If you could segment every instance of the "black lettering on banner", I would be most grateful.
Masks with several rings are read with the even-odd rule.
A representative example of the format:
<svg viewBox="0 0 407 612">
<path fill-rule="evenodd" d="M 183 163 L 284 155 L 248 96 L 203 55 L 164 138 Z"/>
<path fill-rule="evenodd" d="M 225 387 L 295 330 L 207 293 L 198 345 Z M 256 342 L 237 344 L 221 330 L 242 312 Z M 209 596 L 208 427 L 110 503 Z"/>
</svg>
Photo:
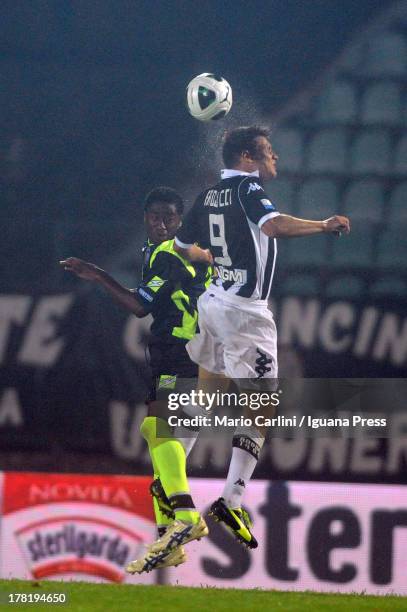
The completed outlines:
<svg viewBox="0 0 407 612">
<path fill-rule="evenodd" d="M 339 507 L 332 507 L 316 513 L 309 528 L 307 539 L 307 551 L 310 567 L 316 577 L 322 580 L 341 584 L 349 582 L 354 579 L 357 574 L 357 567 L 353 564 L 345 563 L 337 570 L 332 569 L 330 562 L 330 556 L 332 551 L 339 548 L 351 549 L 361 545 L 361 528 L 358 518 L 349 508 Z M 341 524 L 341 531 L 337 533 L 332 533 L 332 524 L 335 520 Z"/>
<path fill-rule="evenodd" d="M 52 533 L 43 534 L 37 530 L 32 537 L 27 543 L 27 548 L 30 554 L 31 562 L 36 562 L 53 556 L 62 554 L 73 555 L 81 559 L 88 555 L 99 557 L 103 556 L 113 563 L 123 566 L 126 562 L 130 552 L 128 545 L 123 542 L 120 536 L 113 538 L 106 536 L 100 537 L 100 534 L 84 531 L 78 531 L 74 524 L 63 526 L 62 530 Z"/>
<path fill-rule="evenodd" d="M 299 575 L 298 569 L 291 568 L 288 564 L 289 556 L 289 521 L 300 516 L 303 512 L 299 506 L 290 504 L 289 495 L 289 489 L 287 484 L 278 482 L 269 486 L 267 490 L 267 494 L 266 503 L 260 507 L 259 512 L 266 520 L 266 568 L 270 576 L 279 580 L 294 581 L 298 579 Z"/>
<path fill-rule="evenodd" d="M 394 531 L 396 527 L 407 527 L 407 510 L 396 510 L 390 511 L 382 510 L 378 510 L 372 513 L 371 543 L 370 564 L 370 576 L 372 581 L 376 584 L 388 584 L 392 581 L 393 571 L 392 563 L 394 554 Z"/>
<path fill-rule="evenodd" d="M 220 579 L 229 580 L 241 578 L 250 570 L 251 560 L 248 550 L 239 543 L 231 533 L 230 533 L 219 524 L 209 519 L 210 526 L 208 539 L 223 552 L 231 561 L 226 565 L 220 563 L 215 559 L 207 557 L 202 557 L 202 566 L 205 573 L 209 576 Z M 207 515 L 204 519 L 207 520 Z"/>
</svg>

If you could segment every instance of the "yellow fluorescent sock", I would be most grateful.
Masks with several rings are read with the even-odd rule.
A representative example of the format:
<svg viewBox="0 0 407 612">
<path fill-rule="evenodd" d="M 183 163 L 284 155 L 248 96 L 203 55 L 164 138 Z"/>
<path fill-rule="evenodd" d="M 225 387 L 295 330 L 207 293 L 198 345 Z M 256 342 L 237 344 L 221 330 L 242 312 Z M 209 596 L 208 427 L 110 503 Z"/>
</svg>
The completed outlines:
<svg viewBox="0 0 407 612">
<path fill-rule="evenodd" d="M 198 511 L 196 510 L 175 510 L 175 516 L 177 520 L 180 520 L 186 522 L 195 524 L 199 522 L 200 515 Z"/>
<path fill-rule="evenodd" d="M 154 468 L 154 472 L 159 474 L 161 482 L 168 497 L 175 493 L 189 493 L 189 487 L 186 475 L 186 455 L 183 445 L 177 440 L 172 437 L 171 431 L 166 421 L 156 417 L 145 417 L 141 425 L 140 430 L 143 436 L 147 441 Z"/>
<path fill-rule="evenodd" d="M 161 512 L 157 501 L 156 498 L 153 498 L 153 505 L 156 522 L 157 526 L 159 527 L 163 527 L 168 525 L 172 523 L 173 521 L 166 515 Z"/>
<path fill-rule="evenodd" d="M 186 456 L 184 448 L 178 440 L 170 439 L 159 444 L 152 449 L 154 460 L 160 475 L 160 479 L 166 493 L 167 497 L 180 492 L 188 494 L 190 490 L 186 474 Z"/>
<path fill-rule="evenodd" d="M 152 464 L 154 475 L 154 479 L 155 481 L 158 477 L 159 479 L 159 473 L 158 466 L 156 465 L 154 457 L 152 452 L 152 448 L 150 444 L 148 444 L 148 448 L 150 457 Z"/>
<path fill-rule="evenodd" d="M 157 445 L 162 443 L 169 439 L 173 439 L 172 433 L 170 428 L 165 420 L 155 417 L 147 416 L 149 417 L 145 417 L 140 427 L 140 432 L 149 445 L 153 448 Z"/>
<path fill-rule="evenodd" d="M 145 417 L 140 427 L 140 432 L 147 441 L 149 452 L 154 472 L 154 480 L 160 477 L 160 473 L 159 468 L 155 460 L 153 450 L 157 442 L 156 434 L 157 430 L 157 423 L 158 419 L 155 417 Z M 157 500 L 153 497 L 153 506 L 156 522 L 159 527 L 165 526 L 171 523 L 172 521 L 169 517 L 160 511 Z M 166 422 L 163 424 L 168 427 Z"/>
<path fill-rule="evenodd" d="M 147 440 L 150 454 L 154 468 L 154 472 L 158 475 L 168 498 L 177 493 L 189 494 L 190 490 L 186 474 L 186 455 L 185 450 L 181 442 L 173 438 L 171 431 L 166 421 L 155 417 L 146 417 L 143 421 L 140 430 L 144 438 Z M 175 514 L 178 519 L 196 523 L 199 519 L 199 513 L 194 510 L 179 510 L 175 509 Z"/>
</svg>

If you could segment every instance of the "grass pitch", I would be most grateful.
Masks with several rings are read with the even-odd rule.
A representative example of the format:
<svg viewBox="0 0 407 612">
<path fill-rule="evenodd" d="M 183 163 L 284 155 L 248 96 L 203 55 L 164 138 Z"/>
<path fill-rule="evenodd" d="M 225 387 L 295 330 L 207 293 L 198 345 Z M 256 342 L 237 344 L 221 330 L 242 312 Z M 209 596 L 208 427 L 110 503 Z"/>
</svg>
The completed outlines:
<svg viewBox="0 0 407 612">
<path fill-rule="evenodd" d="M 311 611 L 342 611 L 357 610 L 373 612 L 407 610 L 407 597 L 387 596 L 379 597 L 364 595 L 321 594 L 308 592 L 280 592 L 276 591 L 200 588 L 191 588 L 168 586 L 153 586 L 96 584 L 76 582 L 52 582 L 48 581 L 38 582 L 14 580 L 0 580 L 1 610 L 11 610 L 15 608 L 43 611 L 57 610 L 73 612 L 117 612 L 162 610 L 166 612 L 180 612 L 192 610 L 219 612 L 234 610 L 280 610 L 284 612 Z M 5 604 L 8 593 L 65 593 L 67 597 L 67 604 L 46 604 L 42 603 L 20 604 Z"/>
</svg>

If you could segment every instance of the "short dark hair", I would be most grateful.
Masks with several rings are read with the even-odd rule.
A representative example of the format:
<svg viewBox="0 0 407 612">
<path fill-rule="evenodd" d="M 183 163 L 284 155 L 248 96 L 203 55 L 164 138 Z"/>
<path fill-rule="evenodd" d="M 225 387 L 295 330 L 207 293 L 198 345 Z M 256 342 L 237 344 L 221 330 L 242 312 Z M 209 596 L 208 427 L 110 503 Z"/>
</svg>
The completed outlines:
<svg viewBox="0 0 407 612">
<path fill-rule="evenodd" d="M 254 126 L 249 126 L 239 127 L 226 132 L 223 139 L 223 146 L 222 153 L 224 162 L 226 167 L 230 168 L 237 164 L 241 155 L 244 151 L 248 151 L 251 155 L 255 156 L 257 143 L 255 141 L 256 138 L 262 136 L 266 138 L 270 138 L 270 129 L 264 126 L 252 125 Z"/>
<path fill-rule="evenodd" d="M 183 200 L 179 193 L 172 188 L 163 186 L 159 186 L 151 190 L 146 196 L 144 202 L 144 210 L 146 213 L 154 203 L 161 202 L 172 204 L 176 206 L 177 213 L 181 216 L 184 211 L 184 205 Z"/>
</svg>

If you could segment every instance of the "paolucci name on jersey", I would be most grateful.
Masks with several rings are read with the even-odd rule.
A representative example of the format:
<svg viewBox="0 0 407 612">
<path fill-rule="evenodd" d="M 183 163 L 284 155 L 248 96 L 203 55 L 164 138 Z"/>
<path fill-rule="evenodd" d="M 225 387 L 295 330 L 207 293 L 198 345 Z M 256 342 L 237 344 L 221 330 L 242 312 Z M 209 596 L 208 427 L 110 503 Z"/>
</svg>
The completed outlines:
<svg viewBox="0 0 407 612">
<path fill-rule="evenodd" d="M 186 248 L 196 242 L 203 248 L 209 248 L 213 254 L 218 276 L 210 287 L 228 297 L 233 295 L 254 300 L 268 300 L 274 273 L 277 250 L 276 239 L 271 239 L 260 229 L 265 222 L 279 214 L 265 192 L 257 173 L 245 174 L 235 170 L 222 170 L 222 179 L 218 184 L 206 190 L 200 194 L 186 217 L 183 225 L 177 234 L 176 243 L 181 247 Z"/>
</svg>

